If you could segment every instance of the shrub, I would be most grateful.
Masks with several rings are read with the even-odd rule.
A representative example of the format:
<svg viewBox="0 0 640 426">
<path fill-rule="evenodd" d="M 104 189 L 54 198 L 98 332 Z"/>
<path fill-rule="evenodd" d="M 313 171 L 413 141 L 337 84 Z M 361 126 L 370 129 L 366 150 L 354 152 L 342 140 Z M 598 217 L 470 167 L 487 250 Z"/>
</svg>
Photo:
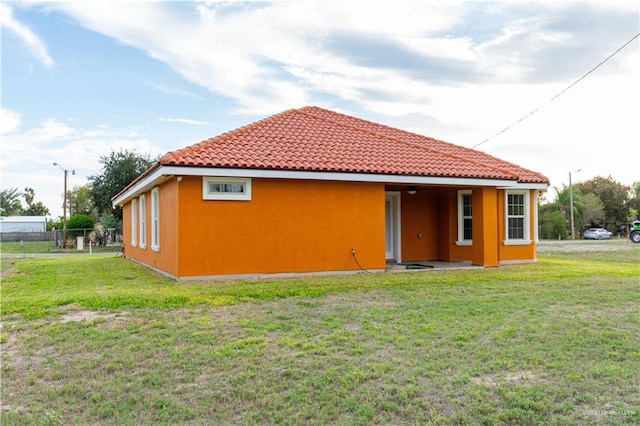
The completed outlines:
<svg viewBox="0 0 640 426">
<path fill-rule="evenodd" d="M 565 239 L 567 234 L 567 230 L 566 221 L 565 217 L 563 213 L 559 211 L 551 212 L 547 217 L 543 227 L 543 238 L 550 239 Z"/>
<path fill-rule="evenodd" d="M 67 235 L 73 238 L 84 235 L 84 229 L 93 229 L 95 225 L 95 220 L 91 217 L 86 215 L 80 214 L 75 214 L 70 217 L 67 221 Z"/>
</svg>

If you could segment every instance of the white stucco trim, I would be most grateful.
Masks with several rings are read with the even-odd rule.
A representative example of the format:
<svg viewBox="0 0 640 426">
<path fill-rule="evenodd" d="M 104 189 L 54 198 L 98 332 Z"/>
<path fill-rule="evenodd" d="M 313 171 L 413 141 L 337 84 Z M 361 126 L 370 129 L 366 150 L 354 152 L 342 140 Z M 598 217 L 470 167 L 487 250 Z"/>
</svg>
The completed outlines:
<svg viewBox="0 0 640 426">
<path fill-rule="evenodd" d="M 534 238 L 533 238 L 536 243 L 539 241 L 539 203 L 538 201 L 539 195 L 541 191 L 537 190 L 533 192 L 533 211 L 534 219 L 533 217 L 534 234 Z"/>
<path fill-rule="evenodd" d="M 515 240 L 511 239 L 513 240 L 504 240 L 503 243 L 506 246 L 520 246 L 531 245 L 533 241 L 529 240 Z"/>
<path fill-rule="evenodd" d="M 394 219 L 392 225 L 394 227 L 395 239 L 394 244 L 395 246 L 393 250 L 394 254 L 393 259 L 385 259 L 388 260 L 393 260 L 398 263 L 402 263 L 402 249 L 401 251 L 402 243 L 401 234 L 402 230 L 401 219 L 402 214 L 401 209 L 401 191 L 385 191 L 385 198 L 390 195 L 391 199 L 391 207 L 393 210 Z"/>
<path fill-rule="evenodd" d="M 121 206 L 139 194 L 148 190 L 173 176 L 201 176 L 224 177 L 289 179 L 308 180 L 346 181 L 355 182 L 371 182 L 407 185 L 413 184 L 420 185 L 432 185 L 494 187 L 501 189 L 547 189 L 547 184 L 519 183 L 515 180 L 497 179 L 418 176 L 406 175 L 396 175 L 357 173 L 302 171 L 227 168 L 203 167 L 167 166 L 160 166 L 112 201 L 113 206 Z"/>
<path fill-rule="evenodd" d="M 534 259 L 518 259 L 514 260 L 503 260 L 499 261 L 499 265 L 502 266 L 510 265 L 523 264 L 537 263 L 538 262 Z"/>
<path fill-rule="evenodd" d="M 454 243 L 458 246 L 473 246 L 473 239 L 464 240 L 464 202 L 463 196 L 466 195 L 472 196 L 472 191 L 467 189 L 463 190 L 458 190 L 457 195 L 457 239 Z M 472 228 L 473 226 L 473 210 L 470 218 L 472 222 Z"/>
<path fill-rule="evenodd" d="M 220 177 L 203 176 L 203 200 L 225 200 L 246 201 L 250 201 L 252 196 L 252 182 L 251 178 Z M 209 191 L 209 185 L 213 183 L 230 184 L 243 184 L 244 192 L 230 193 L 219 192 L 215 193 Z"/>
</svg>

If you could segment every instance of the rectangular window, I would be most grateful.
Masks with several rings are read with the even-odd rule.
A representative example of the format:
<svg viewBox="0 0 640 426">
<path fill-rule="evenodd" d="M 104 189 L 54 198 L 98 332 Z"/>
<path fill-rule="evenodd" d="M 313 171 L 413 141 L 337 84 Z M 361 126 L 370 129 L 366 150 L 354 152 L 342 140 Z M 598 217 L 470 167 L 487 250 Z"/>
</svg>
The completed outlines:
<svg viewBox="0 0 640 426">
<path fill-rule="evenodd" d="M 159 190 L 156 186 L 151 192 L 151 248 L 155 251 L 159 251 L 160 247 L 160 230 L 159 217 L 160 213 L 159 198 Z"/>
<path fill-rule="evenodd" d="M 137 200 L 133 199 L 131 202 L 131 244 L 133 247 L 137 246 L 138 221 Z"/>
<path fill-rule="evenodd" d="M 471 194 L 463 194 L 462 199 L 463 213 L 462 211 L 463 227 L 463 240 L 472 240 L 472 213 Z"/>
<path fill-rule="evenodd" d="M 211 177 L 203 177 L 203 200 L 251 200 L 251 178 L 233 178 Z"/>
<path fill-rule="evenodd" d="M 506 198 L 506 239 L 505 243 L 509 242 L 526 244 L 530 243 L 529 228 L 529 203 L 527 191 L 507 191 L 505 196 Z"/>
<path fill-rule="evenodd" d="M 141 248 L 146 249 L 146 197 L 144 194 L 139 197 L 139 219 L 140 217 L 139 224 L 139 243 Z"/>
<path fill-rule="evenodd" d="M 209 182 L 209 193 L 222 193 L 241 194 L 245 194 L 245 183 L 217 183 Z"/>
<path fill-rule="evenodd" d="M 468 189 L 463 191 L 458 191 L 458 238 L 457 245 L 472 245 L 472 194 Z"/>
</svg>

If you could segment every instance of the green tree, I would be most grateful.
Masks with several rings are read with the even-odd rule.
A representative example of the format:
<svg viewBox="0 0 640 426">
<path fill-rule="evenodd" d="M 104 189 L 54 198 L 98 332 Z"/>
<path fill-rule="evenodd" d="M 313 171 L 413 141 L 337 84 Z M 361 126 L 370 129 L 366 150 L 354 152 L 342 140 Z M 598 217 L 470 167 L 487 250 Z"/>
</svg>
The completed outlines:
<svg viewBox="0 0 640 426">
<path fill-rule="evenodd" d="M 605 215 L 604 206 L 602 202 L 595 194 L 591 193 L 587 193 L 583 198 L 584 206 L 582 213 L 582 225 L 583 229 L 588 227 L 595 226 L 600 226 L 604 221 Z"/>
<path fill-rule="evenodd" d="M 629 223 L 633 221 L 638 219 L 638 213 L 640 210 L 640 181 L 637 181 L 632 184 L 630 192 L 630 198 L 627 204 L 627 222 Z"/>
<path fill-rule="evenodd" d="M 50 212 L 48 208 L 41 202 L 35 202 L 35 190 L 30 187 L 25 187 L 22 195 L 24 198 L 27 205 L 26 209 L 22 209 L 21 215 L 26 216 L 49 216 Z"/>
<path fill-rule="evenodd" d="M 143 156 L 126 150 L 122 150 L 117 152 L 113 151 L 107 156 L 103 156 L 99 159 L 102 166 L 101 173 L 88 177 L 92 184 L 90 192 L 91 199 L 98 212 L 99 215 L 113 213 L 119 221 L 123 218 L 121 208 L 114 211 L 112 207 L 111 198 L 123 189 L 153 164 L 154 160 L 149 156 Z"/>
<path fill-rule="evenodd" d="M 35 197 L 35 193 L 34 189 L 29 187 L 25 187 L 24 190 L 23 195 L 25 199 L 27 206 L 30 207 L 34 201 Z"/>
<path fill-rule="evenodd" d="M 100 223 L 107 229 L 121 229 L 122 227 L 122 222 L 116 218 L 113 214 L 107 214 L 109 215 L 104 215 L 100 217 Z"/>
<path fill-rule="evenodd" d="M 93 229 L 95 225 L 95 220 L 91 217 L 87 215 L 79 214 L 73 214 L 67 221 L 67 235 L 73 238 L 84 235 L 84 230 Z"/>
<path fill-rule="evenodd" d="M 573 191 L 574 227 L 578 228 L 582 220 L 581 218 L 581 214 L 584 208 L 583 197 L 582 191 L 574 186 L 572 190 L 569 186 L 563 185 L 562 189 L 554 188 L 556 191 L 556 197 L 552 203 L 556 208 L 556 210 L 560 211 L 564 214 L 566 222 L 570 227 L 571 195 Z"/>
<path fill-rule="evenodd" d="M 42 202 L 38 201 L 39 202 L 33 202 L 29 205 L 27 209 L 24 209 L 22 215 L 27 216 L 50 216 L 50 211 Z"/>
<path fill-rule="evenodd" d="M 546 216 L 545 222 L 542 228 L 542 233 L 543 238 L 550 239 L 562 239 L 566 238 L 567 232 L 567 223 L 564 215 L 561 211 L 557 210 L 553 211 Z"/>
<path fill-rule="evenodd" d="M 47 221 L 47 231 L 51 231 L 55 228 L 57 230 L 61 230 L 63 227 L 62 219 L 60 218 L 56 218 L 58 219 L 51 219 Z"/>
<path fill-rule="evenodd" d="M 16 188 L 11 188 L 9 189 L 5 189 L 0 192 L 0 216 L 6 216 L 21 215 L 23 210 L 20 198 L 22 197 L 22 193 Z"/>
<path fill-rule="evenodd" d="M 96 210 L 91 197 L 91 184 L 87 184 L 82 186 L 75 186 L 67 192 L 68 210 L 70 215 L 77 214 L 81 214 L 97 217 Z"/>
<path fill-rule="evenodd" d="M 626 218 L 628 214 L 628 209 L 627 205 L 631 188 L 616 181 L 610 176 L 606 178 L 599 176 L 587 181 L 578 183 L 573 186 L 581 190 L 583 194 L 591 193 L 597 196 L 603 204 L 604 208 L 604 224 L 610 227 L 619 226 L 626 223 Z"/>
</svg>

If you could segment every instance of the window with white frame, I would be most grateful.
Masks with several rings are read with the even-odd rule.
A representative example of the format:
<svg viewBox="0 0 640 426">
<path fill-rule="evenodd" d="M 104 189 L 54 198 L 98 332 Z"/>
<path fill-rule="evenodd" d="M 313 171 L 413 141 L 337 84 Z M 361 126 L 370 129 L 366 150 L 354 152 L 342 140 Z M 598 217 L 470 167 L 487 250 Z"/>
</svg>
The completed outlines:
<svg viewBox="0 0 640 426">
<path fill-rule="evenodd" d="M 472 245 L 472 192 L 469 190 L 458 191 L 458 236 L 457 245 Z"/>
<path fill-rule="evenodd" d="M 538 199 L 539 199 L 541 192 L 539 191 L 535 191 L 533 199 L 534 204 L 533 208 L 534 216 L 533 222 L 534 226 L 534 241 L 538 242 L 539 240 L 539 232 Z"/>
<path fill-rule="evenodd" d="M 505 193 L 506 225 L 506 238 L 505 243 L 526 244 L 530 243 L 529 222 L 529 199 L 527 191 L 508 191 Z"/>
<path fill-rule="evenodd" d="M 141 248 L 146 249 L 146 197 L 144 194 L 139 197 L 139 243 Z"/>
<path fill-rule="evenodd" d="M 138 222 L 137 200 L 133 199 L 131 202 L 131 244 L 133 247 L 137 246 Z"/>
<path fill-rule="evenodd" d="M 251 200 L 251 178 L 209 177 L 203 177 L 203 200 Z"/>
<path fill-rule="evenodd" d="M 159 251 L 160 247 L 160 226 L 159 222 L 160 218 L 159 194 L 159 190 L 157 187 L 151 190 L 151 248 L 155 251 Z"/>
</svg>

